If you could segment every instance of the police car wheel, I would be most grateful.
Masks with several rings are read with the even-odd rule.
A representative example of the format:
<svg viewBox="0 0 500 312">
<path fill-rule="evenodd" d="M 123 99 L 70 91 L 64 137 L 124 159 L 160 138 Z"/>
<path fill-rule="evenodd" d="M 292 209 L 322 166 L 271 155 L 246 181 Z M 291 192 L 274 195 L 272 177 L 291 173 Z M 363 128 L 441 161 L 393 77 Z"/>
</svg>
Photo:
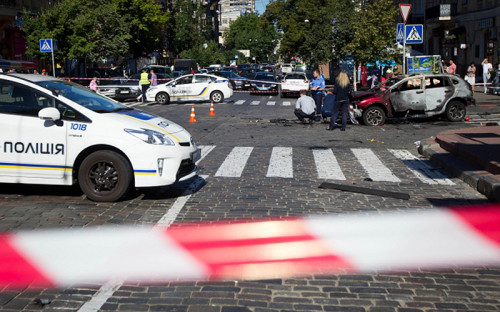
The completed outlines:
<svg viewBox="0 0 500 312">
<path fill-rule="evenodd" d="M 111 202 L 117 200 L 124 196 L 131 187 L 133 178 L 132 169 L 128 161 L 121 155 L 112 151 L 98 151 L 91 154 L 84 159 L 79 169 L 78 175 L 78 179 L 80 187 L 90 200 L 97 201 Z"/>
<path fill-rule="evenodd" d="M 222 101 L 224 97 L 221 91 L 215 91 L 211 93 L 210 98 L 214 103 L 218 103 L 222 102 Z"/>
<path fill-rule="evenodd" d="M 170 99 L 168 94 L 164 92 L 161 92 L 157 94 L 155 98 L 156 102 L 163 105 L 164 104 L 169 104 Z"/>
</svg>

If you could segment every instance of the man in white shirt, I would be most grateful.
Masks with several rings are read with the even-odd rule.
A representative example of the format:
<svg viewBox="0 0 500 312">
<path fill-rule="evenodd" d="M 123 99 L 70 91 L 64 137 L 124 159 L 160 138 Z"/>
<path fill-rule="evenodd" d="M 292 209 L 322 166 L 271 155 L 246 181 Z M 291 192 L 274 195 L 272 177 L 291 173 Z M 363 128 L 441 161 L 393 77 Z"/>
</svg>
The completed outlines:
<svg viewBox="0 0 500 312">
<path fill-rule="evenodd" d="M 315 110 L 316 106 L 315 102 L 313 98 L 309 96 L 307 96 L 307 91 L 305 90 L 301 90 L 300 92 L 300 96 L 296 103 L 295 112 L 294 112 L 298 119 L 304 124 L 306 123 L 305 118 L 309 118 L 309 123 L 311 124 L 315 116 Z"/>
<path fill-rule="evenodd" d="M 485 58 L 481 64 L 483 67 L 483 76 L 484 92 L 486 95 L 487 91 L 487 85 L 488 81 L 490 78 L 490 72 L 491 72 L 493 68 L 491 63 L 488 62 L 488 58 Z"/>
</svg>

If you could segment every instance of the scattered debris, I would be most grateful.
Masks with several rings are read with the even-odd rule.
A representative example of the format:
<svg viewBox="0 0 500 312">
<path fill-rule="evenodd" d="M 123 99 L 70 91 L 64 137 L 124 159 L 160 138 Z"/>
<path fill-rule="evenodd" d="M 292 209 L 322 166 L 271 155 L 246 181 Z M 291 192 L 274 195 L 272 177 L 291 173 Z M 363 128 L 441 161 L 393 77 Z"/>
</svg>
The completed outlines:
<svg viewBox="0 0 500 312">
<path fill-rule="evenodd" d="M 389 197 L 399 199 L 405 200 L 409 200 L 410 196 L 406 193 L 386 191 L 384 190 L 374 189 L 356 186 L 348 185 L 337 184 L 333 183 L 324 182 L 320 184 L 319 188 L 328 189 L 335 189 L 343 191 L 373 195 L 385 197 Z"/>
<path fill-rule="evenodd" d="M 42 307 L 51 303 L 51 300 L 47 298 L 38 298 L 34 300 L 34 304 L 41 305 Z"/>
<path fill-rule="evenodd" d="M 369 178 L 365 178 L 364 181 L 368 181 L 372 182 L 373 180 L 374 179 L 367 177 Z"/>
<path fill-rule="evenodd" d="M 415 141 L 413 144 L 416 146 L 420 146 L 421 145 L 421 141 Z"/>
</svg>

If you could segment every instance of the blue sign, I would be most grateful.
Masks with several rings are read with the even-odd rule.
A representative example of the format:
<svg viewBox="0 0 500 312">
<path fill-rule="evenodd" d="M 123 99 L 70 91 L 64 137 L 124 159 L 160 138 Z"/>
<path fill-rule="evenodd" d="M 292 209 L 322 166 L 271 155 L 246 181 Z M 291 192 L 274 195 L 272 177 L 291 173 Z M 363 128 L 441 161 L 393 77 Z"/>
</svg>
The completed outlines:
<svg viewBox="0 0 500 312">
<path fill-rule="evenodd" d="M 40 52 L 58 52 L 57 41 L 58 40 L 48 39 L 40 39 Z"/>
<path fill-rule="evenodd" d="M 397 24 L 396 37 L 396 42 L 404 42 L 404 37 L 405 39 L 404 32 L 404 25 L 403 23 L 399 23 Z"/>
<path fill-rule="evenodd" d="M 423 42 L 423 25 L 421 24 L 416 24 L 412 25 L 405 25 L 405 36 L 406 36 L 405 40 L 406 44 L 422 44 Z"/>
</svg>

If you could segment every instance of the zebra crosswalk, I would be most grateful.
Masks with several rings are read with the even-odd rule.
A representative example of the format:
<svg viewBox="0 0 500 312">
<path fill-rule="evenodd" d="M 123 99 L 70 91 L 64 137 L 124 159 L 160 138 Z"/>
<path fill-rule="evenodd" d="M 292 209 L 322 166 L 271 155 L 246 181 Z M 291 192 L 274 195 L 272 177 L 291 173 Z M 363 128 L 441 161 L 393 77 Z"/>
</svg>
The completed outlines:
<svg viewBox="0 0 500 312">
<path fill-rule="evenodd" d="M 344 180 L 362 178 L 368 176 L 371 180 L 381 182 L 392 182 L 396 183 L 410 180 L 414 177 L 424 184 L 437 185 L 456 185 L 440 169 L 417 157 L 407 150 L 403 149 L 386 149 L 354 148 L 340 150 L 328 148 L 313 148 L 309 149 L 277 146 L 270 148 L 270 156 L 262 167 L 267 168 L 266 173 L 254 171 L 248 165 L 253 156 L 261 159 L 269 154 L 268 148 L 261 148 L 238 146 L 234 147 L 228 152 L 227 148 L 217 149 L 215 145 L 201 146 L 201 157 L 199 164 L 213 152 L 210 164 L 214 164 L 218 169 L 212 168 L 215 172 L 214 176 L 221 178 L 239 178 L 246 174 L 263 174 L 267 178 L 280 178 L 289 179 L 294 178 L 298 167 L 303 168 L 309 168 L 308 159 L 312 159 L 311 165 L 315 167 L 315 171 L 305 170 L 305 172 L 311 172 L 311 177 L 323 180 Z M 349 170 L 349 167 L 359 167 L 363 172 L 353 177 L 353 170 Z M 401 168 L 406 168 L 406 173 L 401 170 Z M 300 164 L 294 166 L 294 161 Z M 294 157 L 294 151 L 298 153 Z"/>
</svg>

